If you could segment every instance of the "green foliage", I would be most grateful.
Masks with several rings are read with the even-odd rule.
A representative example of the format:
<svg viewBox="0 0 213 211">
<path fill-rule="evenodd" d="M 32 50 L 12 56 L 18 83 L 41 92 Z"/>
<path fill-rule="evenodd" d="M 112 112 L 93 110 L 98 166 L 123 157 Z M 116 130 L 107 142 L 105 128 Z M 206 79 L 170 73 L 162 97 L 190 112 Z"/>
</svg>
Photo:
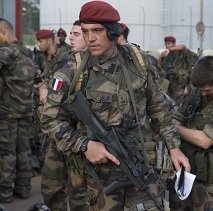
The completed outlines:
<svg viewBox="0 0 213 211">
<path fill-rule="evenodd" d="M 37 41 L 35 37 L 35 34 L 31 34 L 31 35 L 24 34 L 23 37 L 23 39 L 22 39 L 25 45 L 30 46 L 35 46 Z"/>
<path fill-rule="evenodd" d="M 39 8 L 40 0 L 23 0 L 22 3 L 22 8 L 23 26 L 23 42 L 27 45 L 34 45 L 35 43 L 35 32 L 39 30 L 39 26 L 40 22 L 39 21 L 40 17 L 40 13 Z"/>
</svg>

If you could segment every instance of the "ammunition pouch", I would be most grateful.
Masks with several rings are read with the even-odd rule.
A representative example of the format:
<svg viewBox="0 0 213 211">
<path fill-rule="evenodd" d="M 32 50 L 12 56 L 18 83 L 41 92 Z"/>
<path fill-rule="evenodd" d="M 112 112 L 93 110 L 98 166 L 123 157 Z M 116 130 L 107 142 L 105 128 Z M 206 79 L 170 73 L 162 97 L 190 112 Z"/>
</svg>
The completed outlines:
<svg viewBox="0 0 213 211">
<path fill-rule="evenodd" d="M 144 145 L 145 148 L 147 153 L 147 157 L 150 165 L 155 165 L 156 163 L 157 156 L 156 149 L 156 142 L 145 142 Z"/>
<path fill-rule="evenodd" d="M 86 184 L 84 176 L 84 164 L 86 157 L 81 154 L 71 154 L 71 156 L 69 158 L 69 168 L 70 176 L 73 187 L 78 187 L 78 188 L 87 186 L 86 185 Z"/>
<path fill-rule="evenodd" d="M 4 86 L 2 85 L 4 85 L 3 80 L 3 79 L 4 78 L 0 77 L 0 96 L 1 98 L 3 94 L 3 90 Z"/>
<path fill-rule="evenodd" d="M 184 154 L 188 157 L 191 167 L 191 173 L 195 174 L 196 176 L 196 180 L 201 180 L 199 181 L 207 182 L 211 184 L 213 184 L 213 150 L 211 149 L 209 149 L 205 150 L 198 147 L 192 145 L 188 143 L 184 142 L 181 146 L 181 148 Z"/>
<path fill-rule="evenodd" d="M 174 169 L 172 161 L 168 153 L 165 153 L 165 152 L 164 148 L 163 151 L 159 150 L 158 151 L 157 143 L 155 142 L 145 142 L 144 145 L 145 149 L 146 147 L 147 157 L 150 165 L 156 166 L 155 167 L 155 169 L 159 170 L 163 174 L 168 174 Z"/>
</svg>

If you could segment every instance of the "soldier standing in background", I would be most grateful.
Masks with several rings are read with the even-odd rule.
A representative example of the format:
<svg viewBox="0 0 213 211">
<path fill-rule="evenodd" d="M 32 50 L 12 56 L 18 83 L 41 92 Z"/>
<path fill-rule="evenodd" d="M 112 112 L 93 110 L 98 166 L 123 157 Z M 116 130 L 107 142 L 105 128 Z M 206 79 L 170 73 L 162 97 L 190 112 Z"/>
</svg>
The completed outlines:
<svg viewBox="0 0 213 211">
<path fill-rule="evenodd" d="M 84 51 L 87 49 L 82 33 L 80 20 L 76 20 L 73 24 L 70 34 L 70 38 L 69 36 L 72 53 L 73 52 L 81 50 Z"/>
<path fill-rule="evenodd" d="M 73 89 L 69 90 L 74 84 L 73 79 L 76 73 L 77 67 L 74 55 L 67 65 L 55 73 L 53 84 L 44 107 L 41 119 L 42 130 L 47 133 L 54 141 L 56 147 L 77 161 L 75 172 L 82 181 L 78 186 L 87 185 L 87 193 L 86 202 L 91 210 L 110 210 L 114 211 L 127 209 L 134 210 L 162 210 L 162 187 L 161 182 L 157 179 L 157 175 L 147 159 L 145 150 L 140 132 L 143 127 L 147 117 L 146 114 L 153 120 L 153 124 L 159 135 L 165 138 L 168 150 L 170 151 L 172 161 L 176 169 L 179 170 L 181 164 L 185 167 L 186 171 L 190 171 L 190 166 L 187 159 L 179 149 L 180 141 L 178 136 L 172 123 L 172 115 L 168 110 L 168 106 L 164 98 L 161 86 L 156 75 L 156 70 L 152 64 L 146 59 L 146 55 L 141 51 L 141 56 L 144 60 L 144 66 L 137 69 L 132 59 L 134 54 L 130 57 L 131 45 L 128 49 L 125 46 L 117 45 L 117 40 L 121 33 L 120 18 L 118 11 L 109 4 L 102 1 L 92 1 L 83 5 L 79 17 L 84 38 L 88 49 L 85 54 L 80 71 L 83 75 L 83 80 L 81 86 L 81 90 L 85 95 L 84 100 L 89 101 L 91 111 L 95 114 L 104 126 L 110 130 L 114 130 L 118 137 L 122 137 L 122 142 L 120 142 L 120 147 L 126 150 L 127 159 L 140 160 L 138 164 L 145 169 L 132 169 L 140 172 L 138 176 L 135 180 L 145 181 L 147 187 L 143 190 L 135 185 L 128 183 L 127 175 L 122 170 L 121 162 L 125 162 L 123 159 L 118 159 L 105 148 L 109 146 L 103 144 L 93 131 L 88 125 L 86 136 L 69 124 L 69 121 L 73 119 L 73 115 L 68 112 L 64 104 L 68 100 L 75 99 Z M 116 189 L 107 196 L 101 187 L 100 183 L 103 182 L 103 186 L 106 187 L 117 180 L 124 184 L 123 186 L 112 186 Z M 84 162 L 86 158 L 90 165 L 91 175 L 84 168 Z M 100 181 L 93 178 L 94 171 L 98 174 Z M 134 152 L 131 151 L 132 143 L 134 146 Z M 134 93 L 135 101 L 134 100 L 131 93 Z M 83 111 L 79 108 L 78 114 Z M 70 92 L 72 96 L 68 96 Z M 129 77 L 130 82 L 127 82 Z M 88 118 L 85 113 L 85 118 Z"/>
<path fill-rule="evenodd" d="M 36 67 L 33 58 L 32 52 L 28 49 L 25 46 L 22 42 L 17 40 L 13 31 L 13 27 L 11 23 L 4 19 L 0 18 L 0 202 L 8 203 L 12 202 L 12 195 L 15 194 L 22 199 L 26 199 L 30 196 L 32 171 L 31 162 L 30 135 L 32 134 L 33 128 L 33 104 L 34 80 L 36 72 Z"/>
<path fill-rule="evenodd" d="M 64 29 L 60 28 L 57 33 L 57 35 L 59 39 L 59 43 L 57 45 L 58 48 L 62 48 L 65 52 L 66 51 L 70 52 L 70 45 L 65 42 L 67 35 L 66 31 Z"/>
<path fill-rule="evenodd" d="M 73 25 L 71 29 L 69 40 L 70 39 L 71 50 L 74 56 L 79 66 L 82 60 L 83 54 L 86 50 L 87 49 L 86 44 L 84 40 L 81 28 L 81 25 L 79 20 L 76 20 L 73 24 Z M 81 187 L 75 187 L 75 183 L 74 185 L 70 180 L 67 182 L 71 184 L 68 184 L 68 194 L 70 209 L 72 211 L 77 211 L 81 210 L 82 211 L 86 211 L 88 210 L 88 206 L 85 202 L 86 189 L 86 185 Z M 78 124 L 77 128 L 82 131 L 82 130 L 86 130 L 85 129 L 82 125 Z M 69 172 L 72 167 L 72 163 L 69 163 Z M 74 177 L 73 176 L 73 174 L 70 173 L 70 177 Z M 71 178 L 72 181 L 73 178 Z M 77 52 L 78 50 L 78 54 Z"/>
<path fill-rule="evenodd" d="M 40 119 L 42 108 L 46 101 L 48 91 L 51 86 L 51 82 L 54 74 L 57 70 L 61 68 L 66 64 L 68 60 L 69 54 L 61 48 L 57 48 L 55 41 L 55 35 L 53 30 L 42 29 L 36 33 L 37 42 L 40 52 L 40 60 L 39 58 L 41 68 L 39 76 L 40 80 L 36 86 L 35 99 L 36 103 L 40 105 L 36 108 L 37 131 L 40 135 L 40 142 L 43 149 L 43 154 L 42 159 L 44 159 L 43 163 L 42 174 L 42 178 L 41 191 L 44 198 L 44 202 L 52 211 L 57 210 L 64 210 L 63 211 L 67 209 L 67 190 L 68 171 L 66 163 L 66 159 L 61 152 L 52 146 L 52 140 L 45 135 L 44 133 L 40 132 Z M 58 207 L 63 207 L 62 209 L 58 209 Z"/>
<path fill-rule="evenodd" d="M 190 194 L 185 200 L 180 200 L 172 186 L 170 206 L 172 211 L 180 211 L 184 210 L 191 211 L 208 211 L 213 210 L 213 56 L 206 56 L 199 59 L 194 68 L 191 78 L 191 85 L 189 86 L 187 94 L 182 105 L 174 115 L 175 122 L 182 141 L 181 148 L 182 150 L 188 158 L 191 166 L 191 172 L 196 175 L 195 181 Z"/>
<path fill-rule="evenodd" d="M 128 36 L 130 32 L 130 31 L 126 24 L 124 23 L 120 23 L 122 27 L 121 34 L 118 39 L 118 43 L 121 45 L 126 45 L 124 44 L 128 43 Z"/>
<path fill-rule="evenodd" d="M 176 103 L 180 101 L 182 99 L 188 85 L 189 85 L 192 68 L 189 64 L 187 53 L 188 51 L 185 45 L 176 45 L 176 41 L 175 37 L 171 36 L 168 36 L 164 38 L 165 44 L 166 49 L 162 52 L 159 58 L 159 65 L 163 68 L 166 73 L 166 77 L 169 81 L 168 91 L 167 93 Z"/>
</svg>

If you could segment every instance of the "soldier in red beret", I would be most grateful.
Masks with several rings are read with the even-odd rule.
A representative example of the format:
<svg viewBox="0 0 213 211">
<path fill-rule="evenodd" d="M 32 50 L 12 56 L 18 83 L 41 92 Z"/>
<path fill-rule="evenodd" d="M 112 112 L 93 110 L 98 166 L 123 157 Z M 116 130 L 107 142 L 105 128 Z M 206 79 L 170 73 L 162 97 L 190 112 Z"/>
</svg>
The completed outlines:
<svg viewBox="0 0 213 211">
<path fill-rule="evenodd" d="M 36 33 L 36 36 L 37 40 L 44 39 L 46 39 L 52 37 L 54 34 L 52 30 L 42 29 L 40 30 Z"/>
<path fill-rule="evenodd" d="M 159 58 L 159 63 L 166 73 L 166 79 L 168 79 L 169 83 L 167 94 L 172 98 L 175 102 L 180 103 L 182 99 L 188 85 L 189 85 L 192 70 L 192 66 L 196 63 L 189 60 L 190 57 L 188 55 L 191 53 L 195 54 L 188 49 L 187 49 L 185 45 L 176 45 L 176 38 L 172 36 L 166 36 L 164 39 L 166 48 L 161 54 Z"/>
<path fill-rule="evenodd" d="M 57 33 L 57 35 L 59 39 L 59 43 L 57 45 L 58 48 L 61 48 L 66 51 L 69 52 L 71 51 L 71 46 L 67 43 L 65 42 L 67 35 L 66 31 L 64 29 L 60 28 Z"/>
<path fill-rule="evenodd" d="M 40 70 L 39 79 L 35 85 L 35 92 L 34 96 L 36 108 L 34 113 L 35 115 L 34 119 L 36 122 L 35 126 L 36 130 L 36 135 L 35 139 L 37 144 L 41 144 L 40 145 L 42 149 L 42 153 L 40 152 L 39 160 L 41 165 L 42 171 L 42 181 L 41 191 L 44 199 L 44 203 L 52 210 L 67 210 L 67 194 L 66 189 L 68 176 L 67 173 L 67 167 L 63 153 L 59 151 L 52 148 L 52 140 L 41 131 L 40 124 L 40 119 L 43 107 L 46 101 L 47 97 L 48 90 L 50 89 L 53 76 L 56 71 L 61 68 L 67 63 L 69 55 L 67 52 L 62 49 L 57 47 L 56 42 L 56 36 L 57 32 L 53 30 L 42 29 L 36 33 L 37 45 L 40 51 L 38 55 L 38 66 Z"/>
<path fill-rule="evenodd" d="M 165 44 L 167 42 L 171 42 L 175 43 L 176 42 L 176 38 L 172 36 L 168 36 L 164 38 Z"/>
<path fill-rule="evenodd" d="M 109 210 L 113 211 L 128 210 L 163 210 L 163 186 L 155 169 L 156 161 L 156 143 L 146 137 L 142 131 L 146 128 L 147 116 L 154 120 L 153 126 L 166 143 L 176 170 L 180 170 L 180 165 L 184 166 L 186 171 L 190 171 L 190 166 L 187 159 L 179 149 L 180 141 L 172 120 L 172 115 L 161 88 L 161 84 L 156 76 L 156 66 L 142 50 L 134 48 L 130 45 L 119 45 L 117 42 L 122 30 L 120 23 L 120 16 L 117 10 L 109 4 L 103 1 L 92 1 L 84 4 L 81 9 L 79 17 L 84 38 L 87 48 L 79 69 L 76 59 L 72 58 L 64 67 L 55 73 L 52 88 L 48 94 L 48 98 L 43 110 L 41 121 L 43 131 L 53 138 L 55 147 L 70 157 L 69 161 L 71 165 L 71 178 L 73 186 L 80 188 L 87 186 L 87 192 L 84 201 L 89 206 L 87 210 Z M 81 121 L 75 118 L 78 124 L 82 124 L 86 126 L 85 130 L 80 130 L 69 123 L 73 116 L 72 108 L 75 114 Z M 150 160 L 146 152 L 150 147 L 154 158 Z M 140 62 L 136 54 L 139 54 Z"/>
</svg>

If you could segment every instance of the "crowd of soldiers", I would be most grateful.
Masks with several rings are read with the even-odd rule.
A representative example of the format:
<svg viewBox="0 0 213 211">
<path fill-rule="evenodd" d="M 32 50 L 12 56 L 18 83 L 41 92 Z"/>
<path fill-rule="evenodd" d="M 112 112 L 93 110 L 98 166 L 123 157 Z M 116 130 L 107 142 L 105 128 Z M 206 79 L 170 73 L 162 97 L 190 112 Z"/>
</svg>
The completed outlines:
<svg viewBox="0 0 213 211">
<path fill-rule="evenodd" d="M 125 23 L 120 23 L 120 16 L 117 10 L 104 1 L 92 1 L 84 4 L 81 9 L 78 20 L 73 23 L 70 34 L 70 46 L 66 42 L 67 32 L 61 28 L 57 31 L 48 29 L 41 29 L 36 33 L 37 47 L 32 51 L 15 37 L 11 23 L 0 17 L 0 161 L 0 203 L 11 203 L 13 194 L 22 199 L 30 198 L 31 178 L 41 174 L 41 191 L 44 201 L 44 206 L 34 205 L 30 210 L 67 211 L 68 207 L 72 211 L 87 211 L 91 210 L 106 211 L 128 210 L 133 211 L 180 210 L 200 211 L 213 209 L 213 104 L 213 56 L 206 56 L 199 58 L 184 45 L 176 45 L 176 38 L 172 36 L 164 37 L 165 49 L 157 59 L 135 44 L 128 42 L 129 28 Z M 181 168 L 196 175 L 191 193 L 185 200 L 181 200 L 174 189 L 175 175 Z"/>
</svg>

